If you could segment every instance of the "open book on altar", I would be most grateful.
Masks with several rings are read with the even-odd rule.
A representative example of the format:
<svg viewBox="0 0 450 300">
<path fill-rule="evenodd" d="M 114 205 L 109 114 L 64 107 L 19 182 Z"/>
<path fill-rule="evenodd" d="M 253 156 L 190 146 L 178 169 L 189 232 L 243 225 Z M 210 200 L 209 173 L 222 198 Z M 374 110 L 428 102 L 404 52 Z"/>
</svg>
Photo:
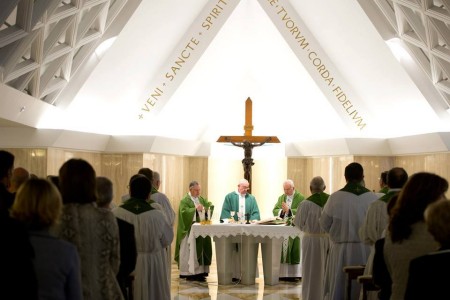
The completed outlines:
<svg viewBox="0 0 450 300">
<path fill-rule="evenodd" d="M 267 225 L 286 225 L 286 221 L 278 217 L 272 217 L 263 220 L 257 221 L 256 224 Z"/>
</svg>

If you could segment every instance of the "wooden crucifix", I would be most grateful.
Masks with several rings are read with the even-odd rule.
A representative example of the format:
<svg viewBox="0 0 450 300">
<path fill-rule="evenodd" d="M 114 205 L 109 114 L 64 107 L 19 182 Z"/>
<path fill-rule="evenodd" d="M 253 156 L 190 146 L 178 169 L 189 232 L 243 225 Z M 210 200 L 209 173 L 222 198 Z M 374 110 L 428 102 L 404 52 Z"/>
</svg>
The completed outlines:
<svg viewBox="0 0 450 300">
<path fill-rule="evenodd" d="M 248 180 L 250 188 L 248 192 L 251 193 L 251 179 L 252 167 L 254 164 L 252 156 L 252 151 L 254 147 L 261 146 L 266 143 L 280 143 L 279 139 L 275 136 L 253 136 L 252 133 L 253 129 L 252 120 L 252 101 L 249 96 L 245 102 L 245 115 L 244 136 L 220 136 L 217 142 L 222 142 L 231 143 L 235 146 L 244 148 L 244 158 L 242 161 L 244 172 L 244 178 Z"/>
</svg>

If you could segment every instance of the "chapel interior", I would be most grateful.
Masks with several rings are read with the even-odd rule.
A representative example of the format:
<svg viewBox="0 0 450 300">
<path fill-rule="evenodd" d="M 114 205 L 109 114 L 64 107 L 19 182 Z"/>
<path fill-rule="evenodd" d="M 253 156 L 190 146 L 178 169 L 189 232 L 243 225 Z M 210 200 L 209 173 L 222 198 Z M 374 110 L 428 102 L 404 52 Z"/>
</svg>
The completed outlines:
<svg viewBox="0 0 450 300">
<path fill-rule="evenodd" d="M 196 180 L 202 185 L 202 195 L 214 203 L 219 212 L 225 195 L 234 189 L 243 175 L 243 149 L 228 142 L 218 143 L 219 136 L 243 136 L 251 125 L 250 136 L 275 136 L 281 143 L 265 143 L 253 148 L 252 193 L 258 201 L 262 218 L 269 218 L 285 178 L 293 179 L 297 190 L 308 196 L 310 178 L 320 175 L 325 179 L 327 194 L 336 191 L 345 184 L 344 167 L 352 162 L 359 162 L 364 168 L 366 188 L 377 191 L 380 173 L 396 166 L 404 168 L 410 174 L 424 170 L 450 179 L 450 2 L 443 0 L 351 0 L 329 1 L 247 0 L 152 1 L 148 0 L 1 0 L 0 6 L 0 147 L 16 156 L 15 166 L 21 166 L 38 176 L 57 175 L 61 165 L 70 158 L 83 158 L 93 166 L 97 174 L 111 179 L 114 184 L 114 204 L 120 205 L 122 195 L 127 193 L 128 180 L 139 168 L 148 167 L 160 173 L 162 182 L 160 190 L 168 196 L 176 213 L 179 201 L 187 192 L 189 181 Z M 172 299 L 301 299 L 301 283 L 281 283 L 277 286 L 266 286 L 261 276 L 253 286 L 220 287 L 213 272 L 206 283 L 179 281 L 176 264 L 172 264 Z M 252 117 L 248 125 L 245 103 L 248 97 L 252 99 Z M 218 223 L 218 214 L 211 216 Z"/>
</svg>

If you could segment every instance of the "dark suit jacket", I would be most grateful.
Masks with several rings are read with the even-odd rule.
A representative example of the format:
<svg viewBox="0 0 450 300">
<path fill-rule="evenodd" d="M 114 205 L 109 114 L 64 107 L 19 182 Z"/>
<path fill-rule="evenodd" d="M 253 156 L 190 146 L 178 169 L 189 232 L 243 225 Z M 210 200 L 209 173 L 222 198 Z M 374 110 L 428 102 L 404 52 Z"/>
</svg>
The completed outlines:
<svg viewBox="0 0 450 300">
<path fill-rule="evenodd" d="M 116 218 L 118 223 L 119 230 L 120 246 L 120 264 L 119 271 L 117 275 L 117 279 L 121 288 L 126 281 L 129 275 L 135 268 L 137 256 L 136 244 L 135 240 L 134 227 L 133 225 L 123 220 Z"/>
<path fill-rule="evenodd" d="M 449 273 L 450 267 L 450 249 L 435 252 L 413 259 L 410 263 L 408 284 L 405 295 L 405 299 L 450 299 L 450 288 L 449 290 L 450 277 Z"/>
<path fill-rule="evenodd" d="M 392 281 L 389 273 L 386 266 L 384 258 L 384 250 L 383 252 L 385 238 L 381 238 L 375 242 L 375 253 L 373 263 L 373 280 L 376 285 L 381 288 L 378 294 L 378 298 L 382 300 L 386 300 L 390 299 L 391 293 L 391 289 Z"/>
</svg>

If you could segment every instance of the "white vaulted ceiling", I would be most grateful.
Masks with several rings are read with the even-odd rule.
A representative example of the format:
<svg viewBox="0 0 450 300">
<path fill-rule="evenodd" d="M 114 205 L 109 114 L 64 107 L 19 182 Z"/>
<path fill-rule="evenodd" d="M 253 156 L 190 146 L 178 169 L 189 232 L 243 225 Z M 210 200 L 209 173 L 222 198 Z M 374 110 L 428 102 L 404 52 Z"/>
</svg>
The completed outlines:
<svg viewBox="0 0 450 300">
<path fill-rule="evenodd" d="M 0 5 L 0 133 L 0 146 L 49 146 L 72 147 L 98 136 L 98 146 L 86 145 L 81 148 L 109 151 L 156 151 L 199 156 L 222 135 L 243 135 L 244 102 L 249 96 L 253 101 L 253 135 L 276 135 L 286 147 L 286 155 L 359 154 L 394 154 L 448 150 L 450 125 L 450 4 L 450 0 L 342 0 L 338 1 L 240 0 L 187 1 L 177 0 L 1 0 Z M 46 138 L 42 143 L 28 137 L 37 132 Z"/>
</svg>

